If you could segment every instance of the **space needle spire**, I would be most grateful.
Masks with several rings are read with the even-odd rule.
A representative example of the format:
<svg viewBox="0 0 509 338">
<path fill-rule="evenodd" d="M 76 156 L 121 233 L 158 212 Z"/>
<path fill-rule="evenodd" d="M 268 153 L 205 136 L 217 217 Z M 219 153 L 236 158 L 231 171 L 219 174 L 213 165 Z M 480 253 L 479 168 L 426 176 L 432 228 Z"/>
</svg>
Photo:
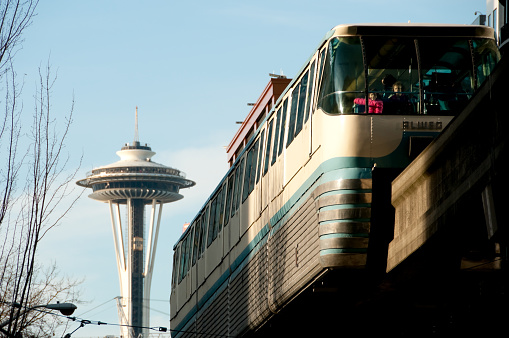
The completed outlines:
<svg viewBox="0 0 509 338">
<path fill-rule="evenodd" d="M 136 105 L 135 118 L 135 125 L 134 140 L 133 144 L 139 144 L 138 126 L 138 108 Z"/>
<path fill-rule="evenodd" d="M 179 193 L 180 189 L 187 188 L 194 186 L 196 182 L 186 179 L 185 174 L 178 170 L 152 161 L 151 159 L 155 154 L 149 146 L 140 144 L 138 134 L 138 107 L 136 107 L 134 140 L 132 145 L 126 143 L 117 154 L 121 160 L 111 164 L 93 169 L 85 179 L 77 181 L 77 185 L 92 189 L 92 193 L 88 197 L 109 204 L 110 216 L 120 284 L 121 297 L 117 297 L 122 337 L 147 337 L 149 332 L 141 327 L 149 327 L 149 310 L 150 289 L 163 204 L 173 202 L 183 198 Z M 145 205 L 151 205 L 149 225 L 145 224 Z M 120 207 L 127 209 L 127 219 L 122 222 Z"/>
</svg>

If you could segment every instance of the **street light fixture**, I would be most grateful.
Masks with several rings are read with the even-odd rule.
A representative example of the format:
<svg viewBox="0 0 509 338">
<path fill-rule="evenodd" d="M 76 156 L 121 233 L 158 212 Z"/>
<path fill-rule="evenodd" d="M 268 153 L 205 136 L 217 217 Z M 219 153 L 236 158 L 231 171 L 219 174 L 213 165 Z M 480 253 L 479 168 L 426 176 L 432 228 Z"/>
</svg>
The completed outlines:
<svg viewBox="0 0 509 338">
<path fill-rule="evenodd" d="M 71 303 L 60 303 L 58 302 L 55 304 L 37 305 L 32 307 L 26 308 L 22 311 L 12 318 L 6 320 L 0 324 L 0 330 L 7 325 L 11 323 L 21 316 L 30 311 L 39 308 L 44 308 L 52 310 L 56 310 L 60 311 L 63 315 L 68 316 L 72 314 L 77 308 L 77 306 Z M 12 303 L 12 306 L 20 308 L 22 306 L 18 303 Z"/>
<path fill-rule="evenodd" d="M 63 315 L 67 316 L 72 315 L 77 308 L 77 306 L 71 303 L 61 303 L 57 302 L 56 304 L 51 304 L 40 306 L 49 309 L 55 310 L 59 310 Z"/>
</svg>

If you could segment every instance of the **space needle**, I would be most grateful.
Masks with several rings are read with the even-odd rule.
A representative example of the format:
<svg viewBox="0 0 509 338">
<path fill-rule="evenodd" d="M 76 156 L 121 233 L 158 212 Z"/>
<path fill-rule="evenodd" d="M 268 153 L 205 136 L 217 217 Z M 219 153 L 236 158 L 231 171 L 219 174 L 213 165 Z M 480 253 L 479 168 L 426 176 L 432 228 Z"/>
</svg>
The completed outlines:
<svg viewBox="0 0 509 338">
<path fill-rule="evenodd" d="M 88 197 L 109 204 L 110 214 L 119 276 L 121 297 L 117 297 L 117 301 L 122 337 L 147 337 L 148 330 L 141 328 L 149 326 L 149 310 L 150 289 L 163 204 L 173 202 L 183 198 L 179 193 L 179 189 L 193 187 L 196 183 L 185 178 L 185 174 L 176 169 L 159 164 L 150 160 L 155 154 L 147 144 L 141 145 L 138 138 L 138 110 L 136 107 L 134 140 L 132 144 L 126 143 L 117 154 L 121 159 L 117 162 L 94 169 L 83 179 L 76 182 L 79 186 L 91 188 L 93 192 Z M 151 205 L 148 229 L 145 229 L 145 205 Z M 121 223 L 121 205 L 126 207 L 127 211 L 126 225 Z"/>
</svg>

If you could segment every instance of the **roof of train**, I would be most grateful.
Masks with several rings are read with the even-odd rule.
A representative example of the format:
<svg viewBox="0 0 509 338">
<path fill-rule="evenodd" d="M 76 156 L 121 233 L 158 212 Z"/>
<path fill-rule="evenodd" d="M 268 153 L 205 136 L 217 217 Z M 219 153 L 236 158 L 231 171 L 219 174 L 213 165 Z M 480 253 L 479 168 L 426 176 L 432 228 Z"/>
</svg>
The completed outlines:
<svg viewBox="0 0 509 338">
<path fill-rule="evenodd" d="M 466 24 L 446 24 L 424 23 L 365 23 L 363 24 L 344 24 L 336 26 L 326 34 L 325 40 L 332 36 L 352 36 L 356 35 L 389 36 L 416 37 L 453 37 L 451 36 L 467 37 L 494 38 L 494 32 L 492 28 L 487 26 L 470 25 Z"/>
</svg>

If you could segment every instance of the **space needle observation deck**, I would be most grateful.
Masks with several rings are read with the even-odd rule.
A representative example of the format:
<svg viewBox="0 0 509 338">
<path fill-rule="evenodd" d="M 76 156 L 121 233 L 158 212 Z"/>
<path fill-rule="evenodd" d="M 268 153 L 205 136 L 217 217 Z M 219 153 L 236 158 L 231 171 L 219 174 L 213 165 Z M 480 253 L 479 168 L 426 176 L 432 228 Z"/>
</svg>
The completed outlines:
<svg viewBox="0 0 509 338">
<path fill-rule="evenodd" d="M 176 201 L 184 197 L 178 193 L 181 188 L 187 188 L 193 186 L 194 182 L 185 178 L 185 174 L 176 169 L 159 164 L 151 161 L 152 156 L 156 154 L 147 145 L 142 146 L 139 141 L 134 141 L 133 144 L 127 144 L 120 149 L 116 154 L 120 157 L 120 161 L 101 167 L 94 169 L 88 174 L 86 178 L 77 182 L 78 185 L 92 189 L 93 193 L 89 195 L 90 198 L 104 202 L 112 201 L 114 203 L 126 204 L 128 199 L 143 199 L 148 205 L 154 199 L 159 202 L 167 203 Z"/>
</svg>

